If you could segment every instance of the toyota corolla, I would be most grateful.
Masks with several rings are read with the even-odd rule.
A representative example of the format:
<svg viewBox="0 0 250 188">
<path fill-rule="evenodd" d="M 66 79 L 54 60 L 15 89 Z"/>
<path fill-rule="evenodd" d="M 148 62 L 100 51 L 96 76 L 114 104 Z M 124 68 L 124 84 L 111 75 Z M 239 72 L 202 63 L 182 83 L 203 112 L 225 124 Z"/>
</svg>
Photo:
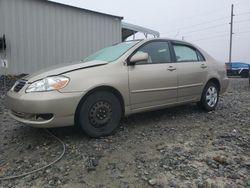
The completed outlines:
<svg viewBox="0 0 250 188">
<path fill-rule="evenodd" d="M 47 128 L 69 126 L 78 126 L 88 135 L 92 137 L 99 137 L 111 134 L 118 127 L 121 117 L 136 113 L 153 110 L 195 102 L 202 108 L 207 111 L 214 110 L 218 104 L 219 94 L 223 94 L 226 90 L 229 82 L 226 73 L 226 69 L 224 64 L 217 61 L 201 49 L 187 42 L 168 39 L 145 39 L 147 40 L 130 41 L 118 44 L 101 50 L 88 57 L 83 61 L 77 63 L 58 66 L 43 70 L 17 81 L 6 97 L 6 103 L 9 109 L 9 115 L 16 120 L 34 127 Z"/>
</svg>

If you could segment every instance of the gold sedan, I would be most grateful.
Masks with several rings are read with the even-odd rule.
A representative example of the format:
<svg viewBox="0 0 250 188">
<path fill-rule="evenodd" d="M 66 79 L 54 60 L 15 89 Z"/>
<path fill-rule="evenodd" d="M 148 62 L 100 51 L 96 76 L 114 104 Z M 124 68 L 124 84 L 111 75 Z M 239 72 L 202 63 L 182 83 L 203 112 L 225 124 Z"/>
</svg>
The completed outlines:
<svg viewBox="0 0 250 188">
<path fill-rule="evenodd" d="M 118 44 L 101 50 L 91 55 L 83 61 L 72 64 L 63 65 L 43 70 L 19 80 L 7 94 L 6 101 L 11 117 L 20 122 L 36 127 L 46 128 L 67 126 L 71 126 L 75 125 L 79 127 L 87 134 L 92 137 L 97 137 L 109 135 L 118 127 L 121 118 L 135 113 L 175 106 L 187 103 L 196 102 L 206 111 L 210 111 L 215 109 L 218 103 L 219 94 L 225 93 L 229 83 L 226 73 L 226 69 L 224 64 L 217 61 L 201 49 L 191 44 L 186 42 L 167 39 L 147 39 L 145 40 L 131 41 Z"/>
</svg>

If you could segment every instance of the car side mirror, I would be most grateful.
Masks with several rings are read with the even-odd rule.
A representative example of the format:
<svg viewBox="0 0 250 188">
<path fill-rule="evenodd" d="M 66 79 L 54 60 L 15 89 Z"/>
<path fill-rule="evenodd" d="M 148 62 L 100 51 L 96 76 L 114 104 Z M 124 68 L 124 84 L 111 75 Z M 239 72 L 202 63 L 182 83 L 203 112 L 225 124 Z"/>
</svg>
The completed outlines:
<svg viewBox="0 0 250 188">
<path fill-rule="evenodd" d="M 142 52 L 140 51 L 136 53 L 130 58 L 129 64 L 130 62 L 130 65 L 135 65 L 137 61 L 138 62 L 143 61 L 148 61 L 149 57 L 148 53 Z"/>
</svg>

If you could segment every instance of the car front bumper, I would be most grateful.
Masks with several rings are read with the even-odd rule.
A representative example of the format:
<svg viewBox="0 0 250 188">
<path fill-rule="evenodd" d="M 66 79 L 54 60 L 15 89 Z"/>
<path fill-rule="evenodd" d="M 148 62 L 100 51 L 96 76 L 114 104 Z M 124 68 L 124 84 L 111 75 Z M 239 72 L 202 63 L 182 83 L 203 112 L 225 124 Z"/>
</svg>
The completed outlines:
<svg viewBox="0 0 250 188">
<path fill-rule="evenodd" d="M 84 94 L 79 92 L 75 93 L 61 93 L 58 91 L 30 93 L 9 91 L 6 97 L 6 105 L 9 110 L 9 113 L 12 118 L 18 121 L 29 125 L 33 127 L 46 128 L 59 127 L 70 126 L 74 125 L 74 118 L 77 107 L 83 95 Z"/>
</svg>

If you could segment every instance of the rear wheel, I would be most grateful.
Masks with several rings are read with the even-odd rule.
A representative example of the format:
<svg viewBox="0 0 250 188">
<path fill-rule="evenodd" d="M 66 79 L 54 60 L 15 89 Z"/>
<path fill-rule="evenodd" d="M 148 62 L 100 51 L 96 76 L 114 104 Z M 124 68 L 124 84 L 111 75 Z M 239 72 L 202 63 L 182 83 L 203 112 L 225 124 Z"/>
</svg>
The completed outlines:
<svg viewBox="0 0 250 188">
<path fill-rule="evenodd" d="M 77 123 L 84 132 L 91 137 L 100 137 L 109 135 L 113 133 L 114 131 L 118 126 L 121 118 L 122 112 L 122 110 L 120 102 L 115 95 L 109 92 L 103 91 L 99 91 L 89 95 L 86 99 L 80 106 L 78 113 Z"/>
<path fill-rule="evenodd" d="M 206 86 L 203 91 L 202 98 L 201 96 L 201 101 L 198 103 L 200 107 L 207 111 L 211 111 L 215 109 L 218 103 L 219 97 L 219 93 L 218 86 L 212 82 L 208 82 Z"/>
</svg>

